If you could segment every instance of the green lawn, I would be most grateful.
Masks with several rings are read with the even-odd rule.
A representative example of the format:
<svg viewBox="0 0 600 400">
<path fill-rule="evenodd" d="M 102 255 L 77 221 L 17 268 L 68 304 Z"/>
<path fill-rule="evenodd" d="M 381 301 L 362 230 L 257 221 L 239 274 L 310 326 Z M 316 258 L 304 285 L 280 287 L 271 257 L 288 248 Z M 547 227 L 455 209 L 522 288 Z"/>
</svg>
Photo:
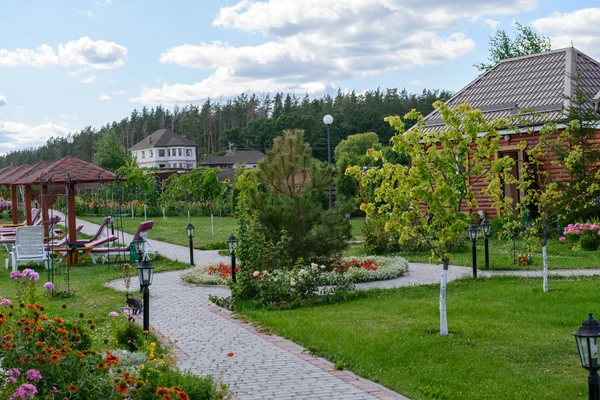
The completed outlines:
<svg viewBox="0 0 600 400">
<path fill-rule="evenodd" d="M 549 269 L 559 269 L 600 268 L 600 251 L 571 250 L 566 243 L 561 243 L 556 239 L 550 239 L 547 248 Z M 512 264 L 513 251 L 510 241 L 490 238 L 489 243 L 489 251 L 490 269 L 508 270 L 529 269 L 543 269 L 542 261 L 541 248 L 536 252 L 532 254 L 533 264 L 528 266 L 524 266 Z M 451 265 L 472 266 L 472 251 L 471 242 L 466 242 L 458 247 L 451 259 Z M 400 254 L 411 262 L 429 262 L 430 253 L 421 252 L 419 253 L 406 253 Z M 478 269 L 484 269 L 484 243 L 482 238 L 477 243 L 477 255 Z M 517 260 L 519 255 L 525 253 L 522 243 L 517 242 Z"/>
<path fill-rule="evenodd" d="M 192 217 L 191 221 L 195 228 L 194 247 L 199 248 L 210 242 L 225 242 L 232 233 L 237 236 L 238 224 L 237 219 L 230 217 L 223 217 L 215 216 L 214 220 L 215 230 L 215 237 L 212 236 L 211 225 L 211 221 L 209 216 Z M 187 217 L 183 216 L 177 217 L 168 217 L 164 220 L 162 217 L 152 218 L 148 218 L 148 220 L 154 220 L 155 224 L 150 234 L 150 239 L 157 240 L 188 247 L 189 243 L 185 229 L 187 225 Z M 141 221 L 143 221 L 143 217 L 122 217 L 124 229 L 127 233 L 134 234 Z M 362 235 L 361 231 L 363 219 L 351 219 L 352 233 L 354 238 L 360 238 Z M 89 217 L 85 216 L 80 218 L 99 224 L 102 222 L 103 217 Z"/>
<path fill-rule="evenodd" d="M 407 287 L 393 290 L 364 292 L 356 299 L 347 302 L 285 310 L 270 310 L 242 307 L 239 312 L 264 327 L 303 345 L 312 352 L 323 356 L 343 367 L 414 399 L 587 399 L 587 372 L 581 367 L 572 333 L 577 329 L 590 311 L 597 311 L 600 317 L 597 292 L 600 286 L 600 278 L 553 279 L 550 293 L 543 293 L 541 280 L 503 277 L 493 279 L 463 280 L 448 284 L 448 316 L 450 335 L 446 337 L 439 336 L 438 286 Z"/>
</svg>

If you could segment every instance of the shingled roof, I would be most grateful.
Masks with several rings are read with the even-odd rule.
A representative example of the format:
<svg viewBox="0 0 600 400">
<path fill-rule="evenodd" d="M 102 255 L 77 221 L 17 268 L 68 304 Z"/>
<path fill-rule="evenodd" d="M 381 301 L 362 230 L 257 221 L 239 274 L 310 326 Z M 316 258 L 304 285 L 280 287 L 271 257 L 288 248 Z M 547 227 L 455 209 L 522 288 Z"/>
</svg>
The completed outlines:
<svg viewBox="0 0 600 400">
<path fill-rule="evenodd" d="M 39 167 L 22 177 L 17 179 L 12 183 L 23 184 L 34 184 L 39 183 L 41 179 L 46 182 L 50 180 L 54 183 L 66 183 L 65 171 L 68 171 L 71 182 L 78 183 L 92 183 L 113 181 L 117 179 L 117 175 L 113 173 L 74 157 L 65 157 L 49 165 Z"/>
<path fill-rule="evenodd" d="M 129 151 L 160 147 L 170 147 L 181 146 L 185 147 L 196 146 L 194 142 L 167 129 L 162 129 L 156 131 L 146 138 L 129 148 Z"/>
<path fill-rule="evenodd" d="M 203 166 L 218 165 L 228 165 L 232 166 L 236 164 L 240 164 L 244 163 L 249 164 L 256 164 L 265 157 L 265 154 L 259 151 L 244 151 L 232 150 L 227 152 L 224 156 L 210 156 L 198 164 Z"/>
<path fill-rule="evenodd" d="M 565 111 L 570 105 L 567 97 L 575 97 L 578 88 L 591 98 L 600 92 L 600 63 L 573 47 L 502 60 L 491 69 L 477 78 L 462 89 L 445 103 L 451 107 L 465 103 L 482 110 L 487 121 L 501 117 L 506 118 L 529 109 L 552 122 L 560 122 L 565 120 Z M 425 117 L 427 131 L 439 131 L 446 125 L 437 109 Z"/>
</svg>

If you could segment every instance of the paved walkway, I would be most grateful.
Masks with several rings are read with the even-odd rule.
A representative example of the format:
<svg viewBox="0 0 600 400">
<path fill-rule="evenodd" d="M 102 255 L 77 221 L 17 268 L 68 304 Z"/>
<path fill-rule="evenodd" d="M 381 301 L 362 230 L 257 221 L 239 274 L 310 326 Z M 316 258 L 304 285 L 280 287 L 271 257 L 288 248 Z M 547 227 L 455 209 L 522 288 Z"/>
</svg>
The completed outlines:
<svg viewBox="0 0 600 400">
<path fill-rule="evenodd" d="M 151 324 L 162 334 L 179 341 L 175 350 L 179 367 L 200 374 L 210 374 L 229 383 L 238 400 L 278 399 L 342 400 L 407 399 L 402 396 L 372 382 L 359 377 L 348 371 L 336 371 L 329 361 L 309 354 L 300 346 L 280 337 L 259 332 L 254 326 L 233 318 L 229 312 L 213 305 L 209 300 L 209 295 L 228 296 L 231 292 L 224 286 L 191 285 L 180 281 L 181 270 L 156 274 L 151 290 L 151 303 L 150 312 Z M 442 266 L 416 263 L 411 263 L 407 275 L 391 280 L 356 284 L 358 289 L 391 288 L 414 285 L 439 284 Z M 189 263 L 189 248 L 156 241 L 150 242 L 163 256 Z M 201 265 L 229 259 L 218 255 L 216 251 L 197 251 L 193 254 L 197 264 Z M 481 277 L 500 275 L 541 276 L 542 271 L 478 271 Z M 450 266 L 448 276 L 449 281 L 472 275 L 471 267 Z M 565 275 L 600 275 L 600 270 L 554 270 L 550 274 Z M 98 226 L 79 219 L 78 224 L 84 224 L 83 233 L 94 234 Z M 117 290 L 126 290 L 121 279 L 106 284 Z M 132 240 L 131 235 L 125 235 L 125 241 Z M 234 352 L 234 357 L 228 357 L 228 352 Z"/>
</svg>

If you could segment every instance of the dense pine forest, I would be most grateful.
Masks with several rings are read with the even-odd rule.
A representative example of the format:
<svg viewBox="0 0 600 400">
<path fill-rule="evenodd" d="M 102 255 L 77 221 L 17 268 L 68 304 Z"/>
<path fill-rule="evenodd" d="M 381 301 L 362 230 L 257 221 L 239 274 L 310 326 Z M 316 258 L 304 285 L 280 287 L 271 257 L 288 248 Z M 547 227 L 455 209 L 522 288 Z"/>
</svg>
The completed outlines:
<svg viewBox="0 0 600 400">
<path fill-rule="evenodd" d="M 92 162 L 95 145 L 102 133 L 112 129 L 116 132 L 122 144 L 128 148 L 156 130 L 166 128 L 185 136 L 198 144 L 200 158 L 204 154 L 218 154 L 227 150 L 231 145 L 240 150 L 256 149 L 263 151 L 271 146 L 273 138 L 281 134 L 282 130 L 299 128 L 305 130 L 305 137 L 313 149 L 313 155 L 325 161 L 327 154 L 326 128 L 322 121 L 323 115 L 330 114 L 335 118 L 331 128 L 332 151 L 338 143 L 349 135 L 371 131 L 378 134 L 382 143 L 387 143 L 395 131 L 382 119 L 389 115 L 402 115 L 414 108 L 427 115 L 432 109 L 432 103 L 439 99 L 448 99 L 451 95 L 450 91 L 425 89 L 420 93 L 409 93 L 405 90 L 392 89 L 382 90 L 378 89 L 359 94 L 354 92 L 344 93 L 339 89 L 335 97 L 328 95 L 319 98 L 301 97 L 280 93 L 273 95 L 240 95 L 223 103 L 208 100 L 202 105 L 177 106 L 172 110 L 163 107 L 135 109 L 129 116 L 117 121 L 113 121 L 98 129 L 89 126 L 78 132 L 74 132 L 73 156 Z M 27 163 L 32 164 L 42 160 L 53 161 L 68 155 L 69 146 L 64 137 L 57 137 L 49 140 L 41 147 L 11 152 L 0 158 L 0 167 Z"/>
</svg>

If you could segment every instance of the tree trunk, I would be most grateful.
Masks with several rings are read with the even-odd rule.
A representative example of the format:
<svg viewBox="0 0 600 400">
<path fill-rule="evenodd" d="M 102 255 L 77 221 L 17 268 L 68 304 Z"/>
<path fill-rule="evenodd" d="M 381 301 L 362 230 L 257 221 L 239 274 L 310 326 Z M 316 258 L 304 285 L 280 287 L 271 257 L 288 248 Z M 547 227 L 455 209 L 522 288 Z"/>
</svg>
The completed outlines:
<svg viewBox="0 0 600 400">
<path fill-rule="evenodd" d="M 543 270 L 543 290 L 544 292 L 548 292 L 548 270 L 547 247 L 547 222 L 544 218 L 543 224 L 544 224 L 543 240 L 542 247 Z"/>
<path fill-rule="evenodd" d="M 440 335 L 444 336 L 448 335 L 447 319 L 446 310 L 446 290 L 448 270 L 449 260 L 448 258 L 443 258 L 443 270 L 441 282 L 440 287 L 440 309 L 439 307 L 440 315 Z"/>
</svg>

